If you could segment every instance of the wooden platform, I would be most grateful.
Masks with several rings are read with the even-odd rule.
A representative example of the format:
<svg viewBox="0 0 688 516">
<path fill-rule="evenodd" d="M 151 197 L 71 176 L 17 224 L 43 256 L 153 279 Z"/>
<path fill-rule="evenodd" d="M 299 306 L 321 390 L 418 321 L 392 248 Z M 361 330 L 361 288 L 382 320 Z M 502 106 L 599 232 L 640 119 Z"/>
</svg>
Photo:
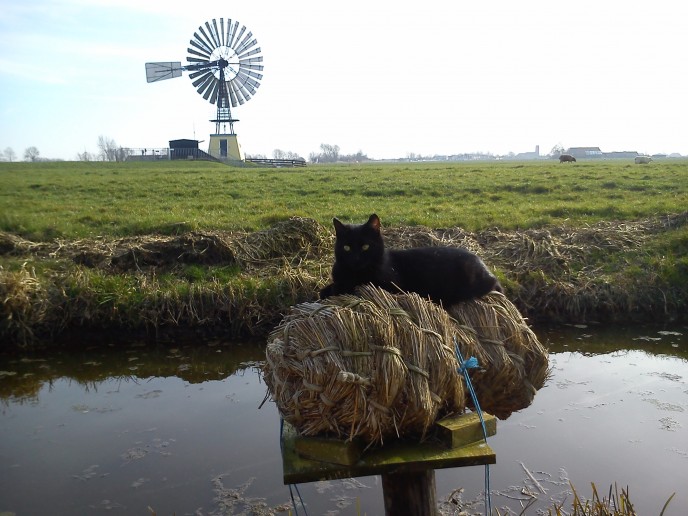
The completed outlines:
<svg viewBox="0 0 688 516">
<path fill-rule="evenodd" d="M 365 476 L 423 472 L 429 470 L 490 464 L 496 463 L 496 456 L 493 450 L 485 443 L 478 415 L 469 413 L 439 421 L 437 436 L 422 443 L 397 441 L 364 452 L 364 446 L 360 443 L 349 443 L 335 439 L 300 437 L 292 427 L 285 422 L 282 438 L 283 471 L 285 484 L 305 483 L 322 480 Z M 494 416 L 484 414 L 488 436 L 496 434 L 496 421 Z"/>
</svg>

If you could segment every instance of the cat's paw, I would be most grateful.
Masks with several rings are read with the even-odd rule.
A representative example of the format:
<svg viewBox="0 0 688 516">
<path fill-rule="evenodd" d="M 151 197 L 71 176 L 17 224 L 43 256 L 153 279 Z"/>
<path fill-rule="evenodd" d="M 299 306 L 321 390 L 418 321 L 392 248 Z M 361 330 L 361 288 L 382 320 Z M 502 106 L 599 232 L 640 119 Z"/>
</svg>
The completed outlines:
<svg viewBox="0 0 688 516">
<path fill-rule="evenodd" d="M 334 284 L 331 284 L 321 289 L 319 293 L 319 297 L 320 299 L 324 299 L 331 296 L 335 294 L 334 289 Z"/>
</svg>

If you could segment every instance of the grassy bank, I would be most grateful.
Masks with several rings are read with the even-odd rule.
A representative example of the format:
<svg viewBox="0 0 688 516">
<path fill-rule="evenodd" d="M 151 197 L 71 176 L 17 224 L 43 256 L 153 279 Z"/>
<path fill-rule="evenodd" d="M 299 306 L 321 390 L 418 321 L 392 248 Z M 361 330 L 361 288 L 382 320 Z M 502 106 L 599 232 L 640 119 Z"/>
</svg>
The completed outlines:
<svg viewBox="0 0 688 516">
<path fill-rule="evenodd" d="M 547 162 L 384 164 L 313 166 L 302 169 L 238 169 L 210 163 L 2 163 L 0 167 L 0 336 L 7 345 L 46 343 L 71 330 L 80 328 L 143 331 L 153 334 L 179 328 L 239 335 L 263 335 L 278 322 L 286 306 L 312 298 L 328 278 L 332 257 L 331 217 L 362 223 L 372 211 L 381 215 L 388 244 L 398 247 L 441 244 L 466 246 L 481 255 L 504 283 L 509 297 L 533 321 L 685 320 L 688 299 L 688 162 L 669 160 L 644 167 L 621 161 L 592 161 L 569 165 Z"/>
</svg>

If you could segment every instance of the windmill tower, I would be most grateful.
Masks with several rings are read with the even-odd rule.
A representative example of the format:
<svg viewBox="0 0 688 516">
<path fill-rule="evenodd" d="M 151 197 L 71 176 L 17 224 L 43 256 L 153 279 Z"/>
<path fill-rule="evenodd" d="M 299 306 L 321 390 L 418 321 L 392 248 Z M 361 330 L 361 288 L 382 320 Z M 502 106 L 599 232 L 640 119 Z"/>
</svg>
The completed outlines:
<svg viewBox="0 0 688 516">
<path fill-rule="evenodd" d="M 215 132 L 210 135 L 208 154 L 218 159 L 235 161 L 244 159 L 234 128 L 234 123 L 240 121 L 232 116 L 231 109 L 243 104 L 253 96 L 260 84 L 263 68 L 261 50 L 251 32 L 237 21 L 220 18 L 219 22 L 215 19 L 200 26 L 191 39 L 187 57 L 187 63 L 184 67 L 180 62 L 146 62 L 146 78 L 149 83 L 181 76 L 183 71 L 190 72 L 189 76 L 198 92 L 212 104 L 216 105 L 216 117 L 210 121 L 215 123 Z"/>
</svg>

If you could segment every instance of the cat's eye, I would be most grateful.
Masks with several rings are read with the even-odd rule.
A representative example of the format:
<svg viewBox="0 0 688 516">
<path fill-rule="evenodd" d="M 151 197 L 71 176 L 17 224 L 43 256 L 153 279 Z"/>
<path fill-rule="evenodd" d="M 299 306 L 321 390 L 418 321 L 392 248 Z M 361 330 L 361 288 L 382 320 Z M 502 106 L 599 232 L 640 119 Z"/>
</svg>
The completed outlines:
<svg viewBox="0 0 688 516">
<path fill-rule="evenodd" d="M 348 245 L 344 245 L 343 248 L 345 251 L 349 252 L 351 249 L 352 248 Z"/>
<path fill-rule="evenodd" d="M 364 244 L 362 247 L 363 252 L 364 251 L 367 251 L 369 249 L 369 245 L 368 244 Z"/>
</svg>

